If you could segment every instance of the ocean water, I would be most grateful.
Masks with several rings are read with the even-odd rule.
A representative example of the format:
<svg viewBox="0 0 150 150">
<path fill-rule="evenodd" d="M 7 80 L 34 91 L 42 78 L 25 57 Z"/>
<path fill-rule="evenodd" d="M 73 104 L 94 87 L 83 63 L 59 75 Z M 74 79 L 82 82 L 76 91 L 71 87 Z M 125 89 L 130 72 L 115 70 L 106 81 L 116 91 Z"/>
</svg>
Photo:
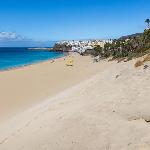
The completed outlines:
<svg viewBox="0 0 150 150">
<path fill-rule="evenodd" d="M 22 66 L 31 64 L 44 61 L 51 59 L 52 59 L 64 56 L 64 53 L 58 52 L 51 52 L 43 50 L 28 50 L 28 48 L 0 48 L 0 70 L 5 70 L 17 67 L 21 67 Z"/>
</svg>

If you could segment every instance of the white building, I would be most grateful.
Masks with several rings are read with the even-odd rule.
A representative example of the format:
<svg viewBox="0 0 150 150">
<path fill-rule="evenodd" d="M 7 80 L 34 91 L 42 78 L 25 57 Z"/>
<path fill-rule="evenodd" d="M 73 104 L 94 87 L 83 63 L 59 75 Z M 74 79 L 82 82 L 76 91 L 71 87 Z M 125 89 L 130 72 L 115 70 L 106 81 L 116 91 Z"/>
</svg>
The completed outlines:
<svg viewBox="0 0 150 150">
<path fill-rule="evenodd" d="M 102 47 L 104 47 L 105 43 L 109 43 L 107 42 L 111 43 L 113 41 L 109 40 L 89 40 L 77 41 L 71 40 L 73 41 L 63 41 L 56 43 L 58 44 L 62 45 L 60 44 L 66 44 L 66 46 L 70 46 L 71 47 L 71 51 L 82 53 L 86 51 L 86 50 L 90 50 L 94 49 L 95 46 L 100 45 Z"/>
</svg>

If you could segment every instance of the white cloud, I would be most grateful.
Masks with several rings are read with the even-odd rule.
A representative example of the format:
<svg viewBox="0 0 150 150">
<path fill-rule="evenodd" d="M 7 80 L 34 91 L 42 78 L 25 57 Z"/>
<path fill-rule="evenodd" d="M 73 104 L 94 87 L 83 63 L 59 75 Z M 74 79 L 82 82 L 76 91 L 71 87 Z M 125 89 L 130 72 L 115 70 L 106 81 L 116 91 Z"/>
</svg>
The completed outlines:
<svg viewBox="0 0 150 150">
<path fill-rule="evenodd" d="M 20 40 L 23 38 L 21 36 L 16 33 L 12 32 L 0 32 L 0 40 Z"/>
<path fill-rule="evenodd" d="M 31 39 L 23 37 L 18 34 L 14 32 L 0 32 L 0 47 L 47 47 L 55 44 L 52 44 L 48 41 L 38 41 Z"/>
</svg>

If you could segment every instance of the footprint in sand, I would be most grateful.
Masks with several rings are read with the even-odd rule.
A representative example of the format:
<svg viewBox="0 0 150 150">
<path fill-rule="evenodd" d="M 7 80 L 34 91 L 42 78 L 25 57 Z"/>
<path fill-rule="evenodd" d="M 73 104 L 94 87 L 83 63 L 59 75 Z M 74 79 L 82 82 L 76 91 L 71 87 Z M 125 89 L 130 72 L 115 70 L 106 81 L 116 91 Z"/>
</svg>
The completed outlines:
<svg viewBox="0 0 150 150">
<path fill-rule="evenodd" d="M 9 138 L 7 138 L 3 139 L 0 143 L 0 145 L 4 144 L 8 139 Z"/>
</svg>

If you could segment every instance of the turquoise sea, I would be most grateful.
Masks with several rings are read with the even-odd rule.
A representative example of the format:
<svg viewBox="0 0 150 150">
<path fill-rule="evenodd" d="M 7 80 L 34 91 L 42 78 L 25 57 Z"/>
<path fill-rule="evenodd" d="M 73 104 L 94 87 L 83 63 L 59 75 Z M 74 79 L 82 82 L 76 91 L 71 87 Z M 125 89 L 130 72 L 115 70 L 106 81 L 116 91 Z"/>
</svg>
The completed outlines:
<svg viewBox="0 0 150 150">
<path fill-rule="evenodd" d="M 44 50 L 30 50 L 27 48 L 19 47 L 21 48 L 16 47 L 18 48 L 11 47 L 13 48 L 8 48 L 4 47 L 6 48 L 0 48 L 0 70 L 5 70 L 17 67 L 21 67 L 22 66 L 31 64 L 44 61 L 51 59 L 52 59 L 64 56 L 64 53 L 60 52 L 51 52 Z"/>
</svg>

